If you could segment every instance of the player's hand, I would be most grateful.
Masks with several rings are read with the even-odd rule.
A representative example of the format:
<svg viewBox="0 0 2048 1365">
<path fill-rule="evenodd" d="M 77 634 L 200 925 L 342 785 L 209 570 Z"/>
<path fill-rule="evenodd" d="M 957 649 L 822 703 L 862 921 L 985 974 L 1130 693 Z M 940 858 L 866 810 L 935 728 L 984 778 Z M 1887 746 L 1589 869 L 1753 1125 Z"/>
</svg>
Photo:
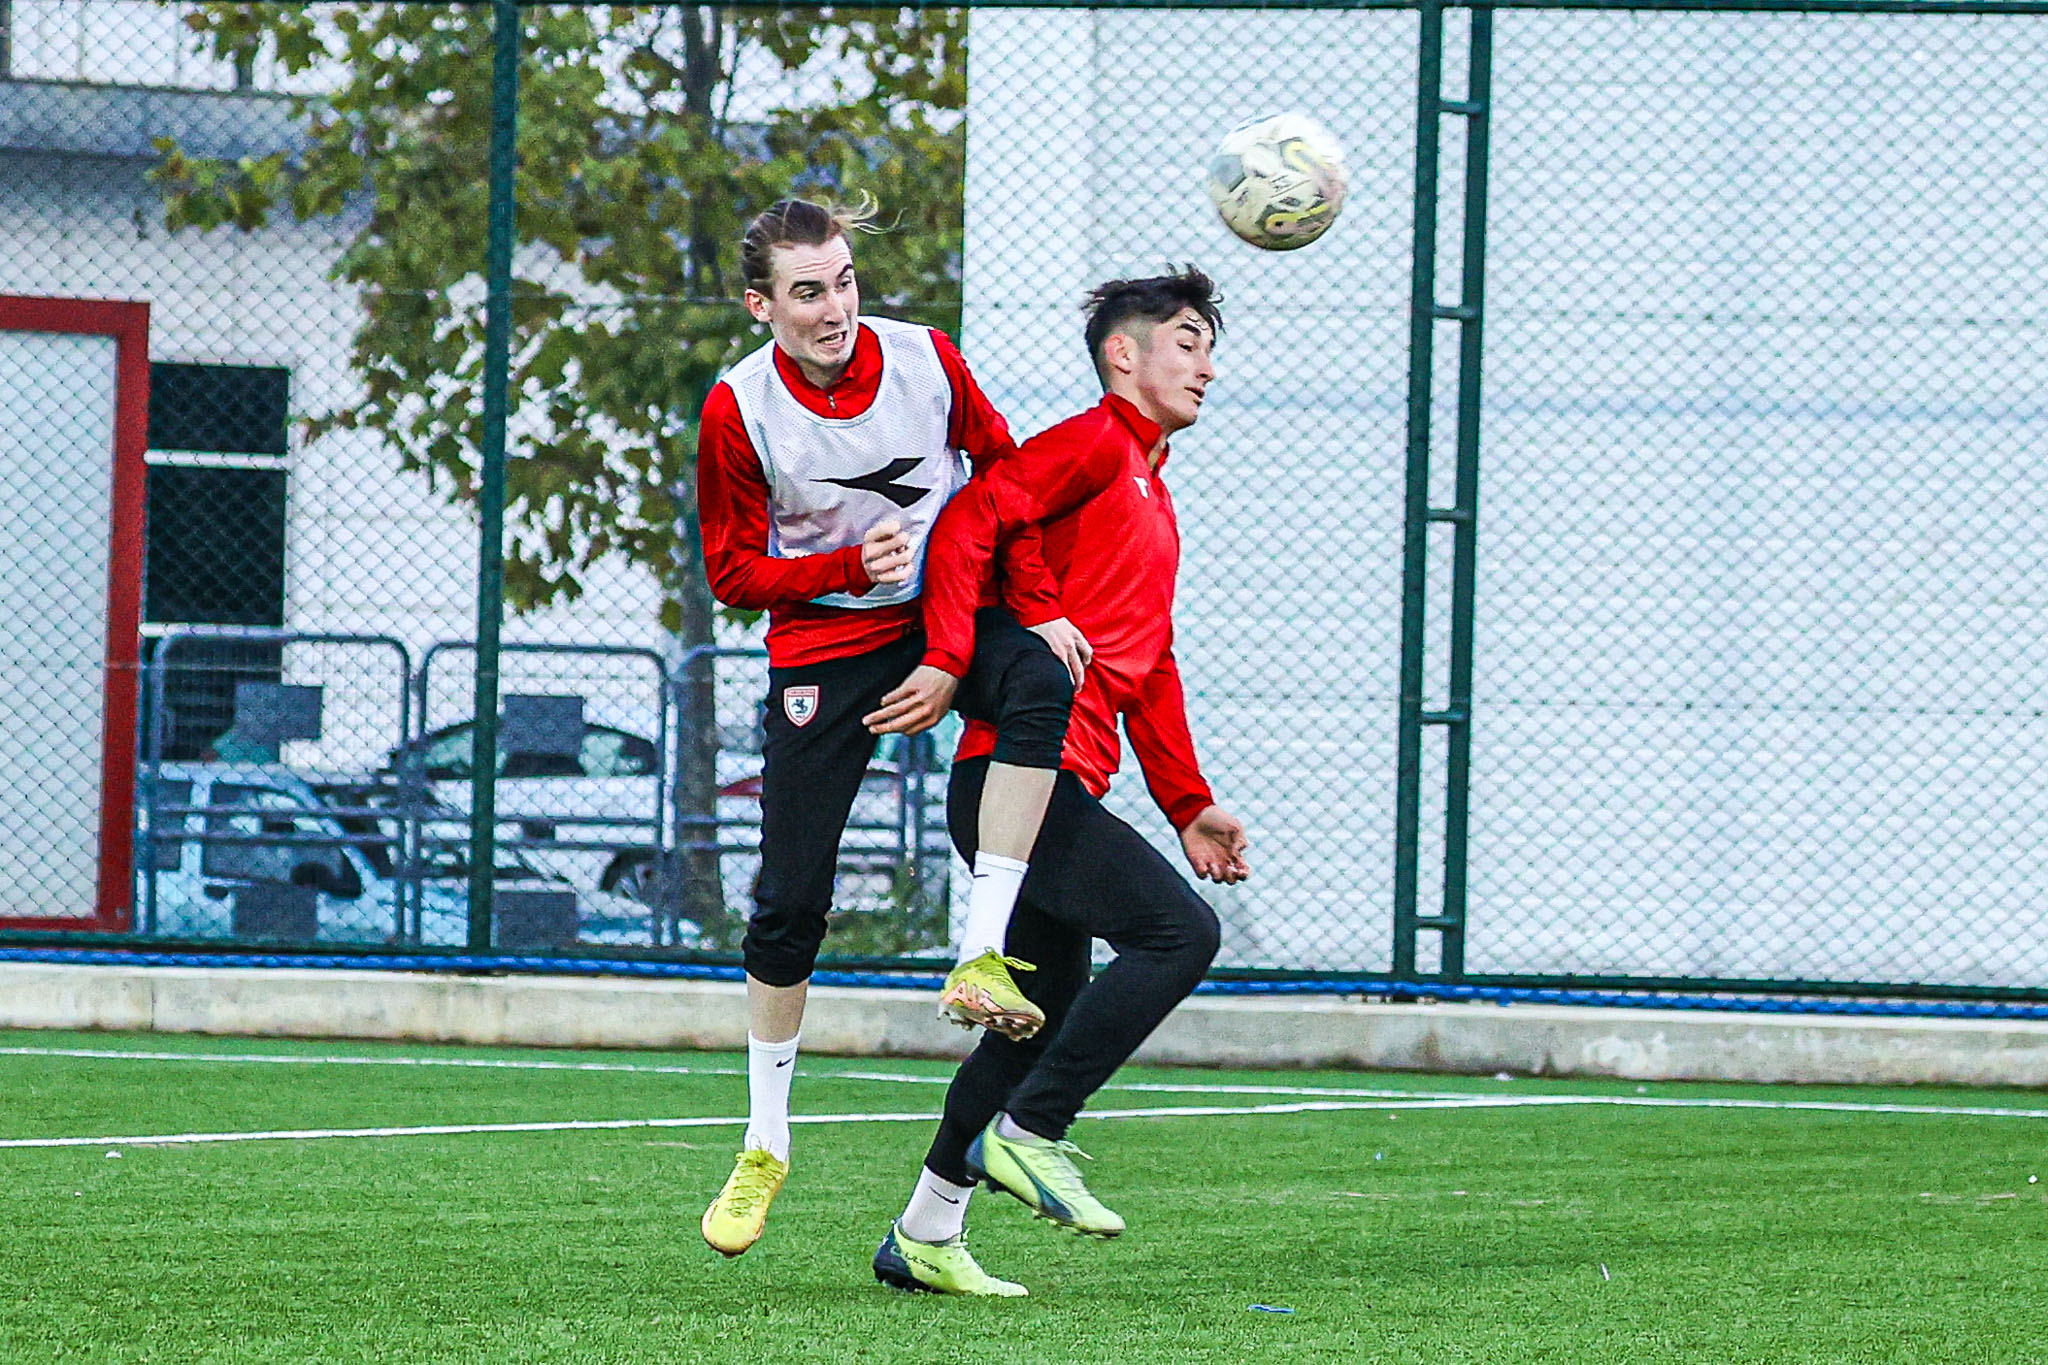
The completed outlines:
<svg viewBox="0 0 2048 1365">
<path fill-rule="evenodd" d="M 1236 817 L 1219 806 L 1211 805 L 1204 810 L 1179 834 L 1186 856 L 1199 877 L 1226 885 L 1241 882 L 1250 876 L 1250 867 L 1243 855 L 1249 844 L 1243 825 Z"/>
<path fill-rule="evenodd" d="M 862 564 L 871 582 L 878 585 L 902 583 L 909 578 L 912 568 L 912 548 L 910 536 L 895 519 L 890 519 L 877 524 L 864 535 L 862 543 Z"/>
<path fill-rule="evenodd" d="M 1046 642 L 1054 654 L 1065 666 L 1077 690 L 1082 686 L 1084 669 L 1092 660 L 1093 648 L 1083 634 L 1065 616 L 1027 628 Z"/>
<path fill-rule="evenodd" d="M 915 734 L 931 728 L 949 712 L 960 679 L 951 674 L 930 665 L 919 665 L 904 682 L 883 697 L 881 708 L 863 717 L 863 725 L 874 734 Z"/>
</svg>

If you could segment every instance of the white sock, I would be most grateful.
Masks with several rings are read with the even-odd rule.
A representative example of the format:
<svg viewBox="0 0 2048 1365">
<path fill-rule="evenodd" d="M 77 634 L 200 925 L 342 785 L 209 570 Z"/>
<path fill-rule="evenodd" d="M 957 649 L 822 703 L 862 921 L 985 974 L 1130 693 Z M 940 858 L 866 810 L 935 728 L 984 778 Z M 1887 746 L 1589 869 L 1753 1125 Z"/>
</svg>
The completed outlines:
<svg viewBox="0 0 2048 1365">
<path fill-rule="evenodd" d="M 970 899 L 958 949 L 957 961 L 963 963 L 988 951 L 1002 952 L 1009 924 L 1028 866 L 1026 862 L 986 852 L 978 852 L 974 861 Z"/>
<path fill-rule="evenodd" d="M 1034 1133 L 1015 1122 L 1005 1111 L 997 1117 L 997 1131 L 1000 1136 L 1015 1141 L 1034 1139 L 1040 1141 L 1052 1141 L 1042 1135 Z"/>
<path fill-rule="evenodd" d="M 907 1238 L 927 1244 L 944 1242 L 963 1234 L 968 1202 L 975 1187 L 958 1185 L 940 1178 L 927 1169 L 921 1169 L 919 1179 L 898 1226 Z"/>
<path fill-rule="evenodd" d="M 770 1043 L 762 1042 L 750 1034 L 748 1039 L 749 1121 L 743 1142 L 743 1148 L 766 1150 L 779 1160 L 788 1161 L 790 1147 L 789 1098 L 801 1034 L 784 1042 Z"/>
</svg>

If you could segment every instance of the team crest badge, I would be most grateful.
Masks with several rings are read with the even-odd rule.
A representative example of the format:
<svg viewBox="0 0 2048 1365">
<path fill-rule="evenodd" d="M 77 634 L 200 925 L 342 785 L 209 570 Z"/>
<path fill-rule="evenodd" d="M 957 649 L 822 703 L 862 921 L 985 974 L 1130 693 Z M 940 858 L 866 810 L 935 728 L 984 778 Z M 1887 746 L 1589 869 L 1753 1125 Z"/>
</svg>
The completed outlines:
<svg viewBox="0 0 2048 1365">
<path fill-rule="evenodd" d="M 817 714 L 819 705 L 819 688 L 814 685 L 787 687 L 784 693 L 785 714 L 793 725 L 800 727 L 807 725 Z"/>
</svg>

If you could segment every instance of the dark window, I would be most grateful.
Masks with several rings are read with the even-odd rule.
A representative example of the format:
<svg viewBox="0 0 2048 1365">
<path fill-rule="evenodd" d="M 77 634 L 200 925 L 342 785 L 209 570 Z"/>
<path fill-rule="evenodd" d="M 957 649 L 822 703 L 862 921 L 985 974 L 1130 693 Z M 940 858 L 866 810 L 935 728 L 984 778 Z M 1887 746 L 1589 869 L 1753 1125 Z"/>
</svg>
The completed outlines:
<svg viewBox="0 0 2048 1365">
<path fill-rule="evenodd" d="M 239 454 L 285 455 L 286 451 L 289 372 L 283 368 L 162 363 L 152 365 L 148 442 L 150 449 Z"/>
<path fill-rule="evenodd" d="M 148 472 L 145 619 L 151 623 L 273 627 L 284 624 L 287 473 L 270 463 L 287 450 L 288 370 L 261 367 L 153 364 L 149 422 L 151 449 L 262 457 L 244 468 L 151 461 Z M 188 639 L 167 654 L 162 758 L 187 760 L 212 757 L 211 746 L 232 722 L 235 687 L 239 681 L 280 681 L 282 647 L 265 641 Z"/>
<path fill-rule="evenodd" d="M 283 624 L 286 474 L 282 469 L 237 469 L 158 464 L 148 470 L 147 620 L 151 622 L 278 626 Z"/>
</svg>

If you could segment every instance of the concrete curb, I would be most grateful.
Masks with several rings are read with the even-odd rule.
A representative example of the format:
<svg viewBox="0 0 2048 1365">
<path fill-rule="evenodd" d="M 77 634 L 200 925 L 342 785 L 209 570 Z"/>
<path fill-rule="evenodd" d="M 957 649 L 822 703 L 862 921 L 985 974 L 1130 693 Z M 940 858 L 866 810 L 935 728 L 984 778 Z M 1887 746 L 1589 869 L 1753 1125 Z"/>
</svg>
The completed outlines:
<svg viewBox="0 0 2048 1365">
<path fill-rule="evenodd" d="M 1308 1067 L 1704 1081 L 2048 1086 L 2048 1021 L 1747 1014 L 1542 1005 L 1399 1004 L 1318 997 L 1198 997 L 1183 1004 L 1138 1054 L 1153 1063 L 1266 1068 Z M 94 1030 L 593 1048 L 741 1049 L 745 1041 L 743 989 L 738 983 L 557 976 L 486 976 L 370 971 L 0 964 L 0 1028 Z M 946 1058 L 962 1056 L 972 1039 L 937 1019 L 928 991 L 814 987 L 804 1029 L 806 1050 L 822 1054 Z"/>
</svg>

